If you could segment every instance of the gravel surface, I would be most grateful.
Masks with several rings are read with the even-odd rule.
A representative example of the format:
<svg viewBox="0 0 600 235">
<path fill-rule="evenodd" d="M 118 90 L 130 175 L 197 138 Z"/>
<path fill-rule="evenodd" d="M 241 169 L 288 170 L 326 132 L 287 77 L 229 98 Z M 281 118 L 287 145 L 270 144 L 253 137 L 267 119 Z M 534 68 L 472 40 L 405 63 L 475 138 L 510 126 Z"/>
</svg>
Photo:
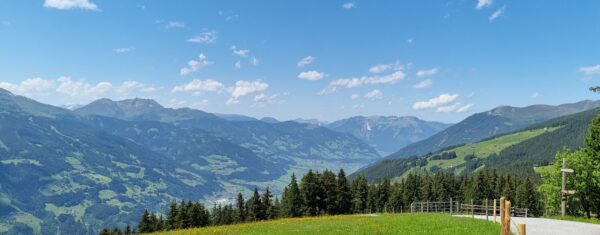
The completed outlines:
<svg viewBox="0 0 600 235">
<path fill-rule="evenodd" d="M 529 235 L 600 235 L 600 225 L 588 223 L 569 221 L 540 218 L 536 218 L 510 217 L 515 223 L 511 222 L 511 229 L 514 234 L 519 235 L 515 224 L 522 223 L 526 223 L 526 234 Z M 474 216 L 478 219 L 486 219 L 486 216 Z M 489 221 L 493 220 L 493 216 L 489 216 Z M 457 215 L 460 216 L 471 217 L 467 215 Z M 499 219 L 498 215 L 497 219 Z"/>
</svg>

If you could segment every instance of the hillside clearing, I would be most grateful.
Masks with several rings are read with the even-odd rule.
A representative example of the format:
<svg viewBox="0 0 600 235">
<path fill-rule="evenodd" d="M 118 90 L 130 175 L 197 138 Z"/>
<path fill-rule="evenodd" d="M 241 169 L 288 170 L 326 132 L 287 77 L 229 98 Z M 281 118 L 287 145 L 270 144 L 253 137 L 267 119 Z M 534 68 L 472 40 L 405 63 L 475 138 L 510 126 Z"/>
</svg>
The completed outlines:
<svg viewBox="0 0 600 235">
<path fill-rule="evenodd" d="M 377 214 L 380 216 L 366 215 L 351 215 L 331 216 L 313 217 L 289 219 L 282 219 L 270 221 L 223 226 L 220 226 L 155 233 L 157 235 L 185 235 L 208 234 L 319 234 L 432 234 L 498 234 L 500 229 L 499 225 L 488 222 L 470 218 L 453 217 L 446 214 Z"/>
</svg>

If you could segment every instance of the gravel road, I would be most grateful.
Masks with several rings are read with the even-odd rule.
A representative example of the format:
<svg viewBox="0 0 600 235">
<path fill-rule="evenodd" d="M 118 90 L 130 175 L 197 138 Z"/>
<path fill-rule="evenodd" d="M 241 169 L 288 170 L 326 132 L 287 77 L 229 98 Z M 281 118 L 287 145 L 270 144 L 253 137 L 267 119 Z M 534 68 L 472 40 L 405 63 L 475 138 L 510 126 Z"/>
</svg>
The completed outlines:
<svg viewBox="0 0 600 235">
<path fill-rule="evenodd" d="M 515 224 L 522 223 L 526 223 L 526 234 L 529 235 L 600 235 L 600 224 L 594 224 L 570 221 L 558 220 L 542 218 L 535 218 L 511 217 L 511 220 L 515 220 L 513 224 L 511 221 L 511 229 L 514 234 L 518 234 Z M 486 216 L 474 216 L 478 219 L 486 219 Z M 493 220 L 492 216 L 489 216 L 489 221 Z M 464 217 L 471 217 L 467 215 Z M 498 215 L 497 219 L 499 219 Z"/>
</svg>

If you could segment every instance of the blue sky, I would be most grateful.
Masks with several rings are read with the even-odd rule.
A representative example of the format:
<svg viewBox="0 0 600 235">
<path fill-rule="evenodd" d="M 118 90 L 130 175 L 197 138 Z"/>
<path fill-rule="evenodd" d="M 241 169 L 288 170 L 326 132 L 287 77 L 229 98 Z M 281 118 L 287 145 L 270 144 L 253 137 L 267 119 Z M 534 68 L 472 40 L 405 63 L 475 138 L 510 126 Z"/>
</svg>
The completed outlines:
<svg viewBox="0 0 600 235">
<path fill-rule="evenodd" d="M 85 104 L 98 98 L 107 97 L 116 100 L 135 97 L 152 98 L 169 107 L 191 107 L 211 112 L 243 114 L 258 117 L 272 116 L 279 119 L 314 118 L 329 121 L 356 115 L 412 115 L 428 120 L 456 122 L 469 115 L 503 105 L 557 104 L 599 98 L 586 88 L 600 84 L 600 1 L 508 1 L 498 0 L 408 1 L 155 1 L 47 0 L 43 1 L 0 1 L 0 87 L 55 105 Z"/>
</svg>

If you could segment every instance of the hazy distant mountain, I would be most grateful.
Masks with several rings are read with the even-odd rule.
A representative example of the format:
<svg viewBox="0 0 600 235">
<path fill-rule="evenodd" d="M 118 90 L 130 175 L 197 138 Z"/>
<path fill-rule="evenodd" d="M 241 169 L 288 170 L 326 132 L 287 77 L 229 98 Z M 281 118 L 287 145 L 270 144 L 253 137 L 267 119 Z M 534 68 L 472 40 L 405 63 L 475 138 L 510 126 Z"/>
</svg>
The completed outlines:
<svg viewBox="0 0 600 235">
<path fill-rule="evenodd" d="M 272 117 L 265 117 L 259 120 L 265 122 L 270 123 L 276 123 L 280 122 L 280 121 Z"/>
<path fill-rule="evenodd" d="M 408 145 L 386 158 L 403 158 L 413 156 L 422 155 L 448 147 L 463 144 L 476 142 L 489 137 L 521 129 L 530 125 L 548 120 L 554 118 L 587 110 L 598 107 L 600 107 L 600 101 L 594 101 L 587 100 L 576 103 L 564 104 L 555 106 L 549 105 L 535 105 L 519 108 L 520 107 L 501 106 L 486 112 L 478 113 L 470 116 L 458 123 L 424 140 Z"/>
<path fill-rule="evenodd" d="M 405 117 L 387 116 L 373 116 L 367 117 L 361 116 L 358 116 L 336 121 L 327 125 L 328 128 L 337 131 L 351 134 L 364 141 L 379 151 L 383 156 L 394 152 L 407 145 L 427 138 L 450 126 L 450 124 L 424 121 L 417 118 L 409 116 Z"/>
<path fill-rule="evenodd" d="M 324 126 L 328 124 L 328 122 L 317 120 L 319 119 L 307 119 L 299 118 L 292 121 L 305 124 L 310 124 L 320 126 Z"/>
<path fill-rule="evenodd" d="M 223 119 L 230 121 L 257 121 L 257 119 L 252 117 L 242 115 L 232 114 L 217 114 L 215 113 L 216 116 Z"/>
<path fill-rule="evenodd" d="M 262 187 L 269 186 L 278 194 L 290 172 L 303 173 L 307 168 L 319 169 L 344 167 L 350 172 L 380 157 L 374 149 L 351 135 L 337 132 L 321 127 L 293 122 L 229 121 L 199 110 L 165 108 L 153 100 L 135 99 L 121 101 L 99 100 L 74 111 L 39 103 L 0 89 L 0 224 L 9 224 L 9 233 L 24 234 L 42 233 L 49 234 L 96 234 L 101 226 L 122 222 L 136 223 L 144 208 L 163 212 L 171 199 L 233 199 L 237 192 L 249 193 L 255 186 Z"/>
</svg>

